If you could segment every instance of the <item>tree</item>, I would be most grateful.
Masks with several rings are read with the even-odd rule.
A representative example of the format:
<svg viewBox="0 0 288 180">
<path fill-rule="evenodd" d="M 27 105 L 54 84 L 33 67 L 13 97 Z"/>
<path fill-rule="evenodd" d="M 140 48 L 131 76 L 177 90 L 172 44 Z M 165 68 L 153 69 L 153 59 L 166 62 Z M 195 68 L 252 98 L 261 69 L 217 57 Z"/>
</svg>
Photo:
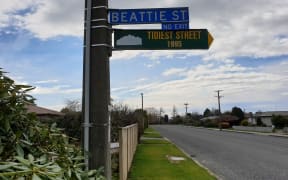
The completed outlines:
<svg viewBox="0 0 288 180">
<path fill-rule="evenodd" d="M 147 108 L 145 109 L 147 113 L 148 119 L 149 124 L 155 124 L 159 123 L 159 120 L 160 116 L 159 111 L 155 108 L 151 107 L 153 108 Z"/>
<path fill-rule="evenodd" d="M 66 111 L 64 118 L 62 119 L 57 122 L 57 127 L 64 129 L 65 134 L 66 134 L 71 137 L 79 139 L 81 138 L 82 130 L 82 114 L 83 113 L 79 112 L 68 111 L 67 113 Z"/>
<path fill-rule="evenodd" d="M 186 117 L 187 123 L 193 126 L 200 126 L 200 122 L 201 124 L 200 120 L 202 116 L 197 113 L 198 112 L 194 112 L 192 113 L 188 113 Z"/>
<path fill-rule="evenodd" d="M 182 117 L 178 115 L 175 116 L 175 118 L 174 116 L 170 122 L 172 124 L 182 124 L 184 121 Z"/>
<path fill-rule="evenodd" d="M 117 142 L 119 137 L 118 134 L 119 128 L 127 126 L 132 124 L 137 123 L 137 118 L 135 118 L 135 114 L 134 113 L 127 105 L 118 103 L 120 104 L 113 104 L 110 115 L 111 117 L 111 141 L 113 142 Z M 141 115 L 142 117 L 142 112 L 139 112 L 139 119 Z"/>
<path fill-rule="evenodd" d="M 213 108 L 211 111 L 211 112 L 213 116 L 217 116 L 218 115 L 219 117 L 220 114 L 219 109 L 217 109 Z"/>
<path fill-rule="evenodd" d="M 143 126 L 144 124 L 144 128 L 147 127 L 148 123 L 148 116 L 146 111 L 142 111 L 142 109 L 138 109 L 134 110 L 134 111 L 127 106 L 128 105 L 120 104 L 115 104 L 112 106 L 111 113 L 111 141 L 113 142 L 117 142 L 119 137 L 118 134 L 119 128 L 123 127 L 136 123 L 138 123 L 139 135 L 143 133 L 144 131 Z"/>
<path fill-rule="evenodd" d="M 75 138 L 79 139 L 81 138 L 82 130 L 81 126 L 82 128 L 81 122 L 82 124 L 82 119 L 81 104 L 79 100 L 66 100 L 66 106 L 60 111 L 63 113 L 65 113 L 65 115 L 63 119 L 57 121 L 57 124 L 59 128 L 63 128 L 65 133 L 69 136 Z"/>
<path fill-rule="evenodd" d="M 233 107 L 232 110 L 231 114 L 234 116 L 238 117 L 239 119 L 239 124 L 244 118 L 244 113 L 241 108 L 237 107 Z"/>
<path fill-rule="evenodd" d="M 203 113 L 203 116 L 206 117 L 208 117 L 213 115 L 210 109 L 208 108 L 207 107 Z"/>
<path fill-rule="evenodd" d="M 159 116 L 159 124 L 162 124 L 164 121 L 164 116 L 163 118 L 162 113 L 164 113 L 164 111 L 162 107 L 160 107 Z"/>
<path fill-rule="evenodd" d="M 230 111 L 226 111 L 223 113 L 221 114 L 228 115 L 232 115 Z"/>
<path fill-rule="evenodd" d="M 164 117 L 164 123 L 168 123 L 169 122 L 169 118 L 167 114 L 165 114 Z"/>
<path fill-rule="evenodd" d="M 62 113 L 73 112 L 80 112 L 81 110 L 81 105 L 80 100 L 66 100 L 66 105 L 61 111 Z"/>
</svg>

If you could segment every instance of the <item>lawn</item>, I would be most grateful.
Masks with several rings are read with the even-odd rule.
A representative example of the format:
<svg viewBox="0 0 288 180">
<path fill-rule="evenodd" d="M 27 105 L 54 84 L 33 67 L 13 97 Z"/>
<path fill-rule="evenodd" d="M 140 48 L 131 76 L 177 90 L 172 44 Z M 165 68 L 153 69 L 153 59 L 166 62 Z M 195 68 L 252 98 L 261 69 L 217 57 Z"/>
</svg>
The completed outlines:
<svg viewBox="0 0 288 180">
<path fill-rule="evenodd" d="M 161 138 L 162 137 L 158 132 L 151 128 L 147 128 L 144 133 L 142 137 L 153 138 Z"/>
<path fill-rule="evenodd" d="M 206 170 L 199 166 L 192 160 L 188 157 L 174 145 L 167 141 L 163 139 L 145 139 L 138 145 L 137 149 L 129 175 L 128 179 L 131 180 L 194 180 L 215 180 L 216 178 L 210 175 Z M 185 157 L 185 160 L 178 163 L 172 162 L 168 160 L 167 156 Z M 150 129 L 148 131 L 153 134 L 158 134 L 154 131 Z"/>
</svg>

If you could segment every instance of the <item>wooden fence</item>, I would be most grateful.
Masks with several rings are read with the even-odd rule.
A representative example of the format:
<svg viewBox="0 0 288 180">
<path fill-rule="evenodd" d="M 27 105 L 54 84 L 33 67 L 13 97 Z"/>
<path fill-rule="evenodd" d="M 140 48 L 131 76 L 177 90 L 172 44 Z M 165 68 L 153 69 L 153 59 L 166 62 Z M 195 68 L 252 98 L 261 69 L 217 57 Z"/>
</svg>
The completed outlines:
<svg viewBox="0 0 288 180">
<path fill-rule="evenodd" d="M 120 127 L 119 134 L 119 170 L 120 180 L 126 180 L 130 169 L 137 146 L 138 142 L 138 126 L 137 124 L 133 124 L 133 125 L 128 126 L 121 128 Z"/>
</svg>

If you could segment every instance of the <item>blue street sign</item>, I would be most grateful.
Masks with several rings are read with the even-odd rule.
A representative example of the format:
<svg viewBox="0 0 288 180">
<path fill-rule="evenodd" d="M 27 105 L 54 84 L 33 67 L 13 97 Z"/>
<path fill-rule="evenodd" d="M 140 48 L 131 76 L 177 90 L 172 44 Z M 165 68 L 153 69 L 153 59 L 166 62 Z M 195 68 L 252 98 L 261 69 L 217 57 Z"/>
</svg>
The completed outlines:
<svg viewBox="0 0 288 180">
<path fill-rule="evenodd" d="M 183 22 L 189 22 L 189 12 L 188 7 L 180 7 L 178 8 L 165 8 L 143 9 L 109 9 L 109 23 L 114 25 L 121 24 L 150 24 L 161 23 L 168 22 L 166 23 Z"/>
<path fill-rule="evenodd" d="M 162 23 L 162 30 L 185 30 L 189 29 L 189 22 L 183 22 L 185 23 L 179 22 L 180 23 L 176 22 L 178 23 Z"/>
</svg>

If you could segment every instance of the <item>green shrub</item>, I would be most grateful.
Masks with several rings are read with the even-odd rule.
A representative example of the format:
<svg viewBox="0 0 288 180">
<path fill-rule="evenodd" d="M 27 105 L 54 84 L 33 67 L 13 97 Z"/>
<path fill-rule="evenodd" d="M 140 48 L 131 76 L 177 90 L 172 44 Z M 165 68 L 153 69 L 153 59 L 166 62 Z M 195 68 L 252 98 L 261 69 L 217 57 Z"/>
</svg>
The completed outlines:
<svg viewBox="0 0 288 180">
<path fill-rule="evenodd" d="M 23 85 L 16 85 L 13 80 L 7 77 L 4 72 L 0 70 L 0 162 L 0 178 L 3 179 L 70 179 L 87 179 L 90 177 L 96 179 L 100 179 L 104 177 L 100 175 L 101 170 L 95 170 L 87 172 L 84 169 L 84 162 L 83 153 L 79 147 L 72 143 L 70 138 L 57 129 L 55 123 L 50 127 L 44 124 L 41 124 L 34 114 L 26 113 L 25 104 L 34 102 L 34 98 L 27 94 L 34 87 Z"/>
<path fill-rule="evenodd" d="M 183 124 L 184 120 L 184 118 L 180 117 L 182 116 L 176 115 L 175 118 L 174 116 L 170 122 L 172 124 Z"/>
<path fill-rule="evenodd" d="M 70 112 L 66 112 L 64 117 L 62 118 L 64 119 L 59 120 L 57 124 L 59 128 L 63 128 L 64 132 L 69 136 L 80 140 L 82 131 L 81 124 L 82 112 L 78 112 L 68 111 Z"/>
<path fill-rule="evenodd" d="M 227 122 L 221 122 L 221 128 L 228 129 L 226 128 L 230 128 L 230 124 Z"/>
<path fill-rule="evenodd" d="M 271 120 L 273 124 L 275 127 L 276 128 L 281 129 L 287 126 L 288 126 L 288 119 L 280 115 L 273 115 Z"/>
<path fill-rule="evenodd" d="M 207 120 L 203 122 L 203 126 L 206 127 L 217 128 L 218 127 L 218 123 L 217 120 Z"/>
<path fill-rule="evenodd" d="M 242 120 L 240 124 L 242 126 L 248 126 L 249 124 L 248 120 Z"/>
</svg>

